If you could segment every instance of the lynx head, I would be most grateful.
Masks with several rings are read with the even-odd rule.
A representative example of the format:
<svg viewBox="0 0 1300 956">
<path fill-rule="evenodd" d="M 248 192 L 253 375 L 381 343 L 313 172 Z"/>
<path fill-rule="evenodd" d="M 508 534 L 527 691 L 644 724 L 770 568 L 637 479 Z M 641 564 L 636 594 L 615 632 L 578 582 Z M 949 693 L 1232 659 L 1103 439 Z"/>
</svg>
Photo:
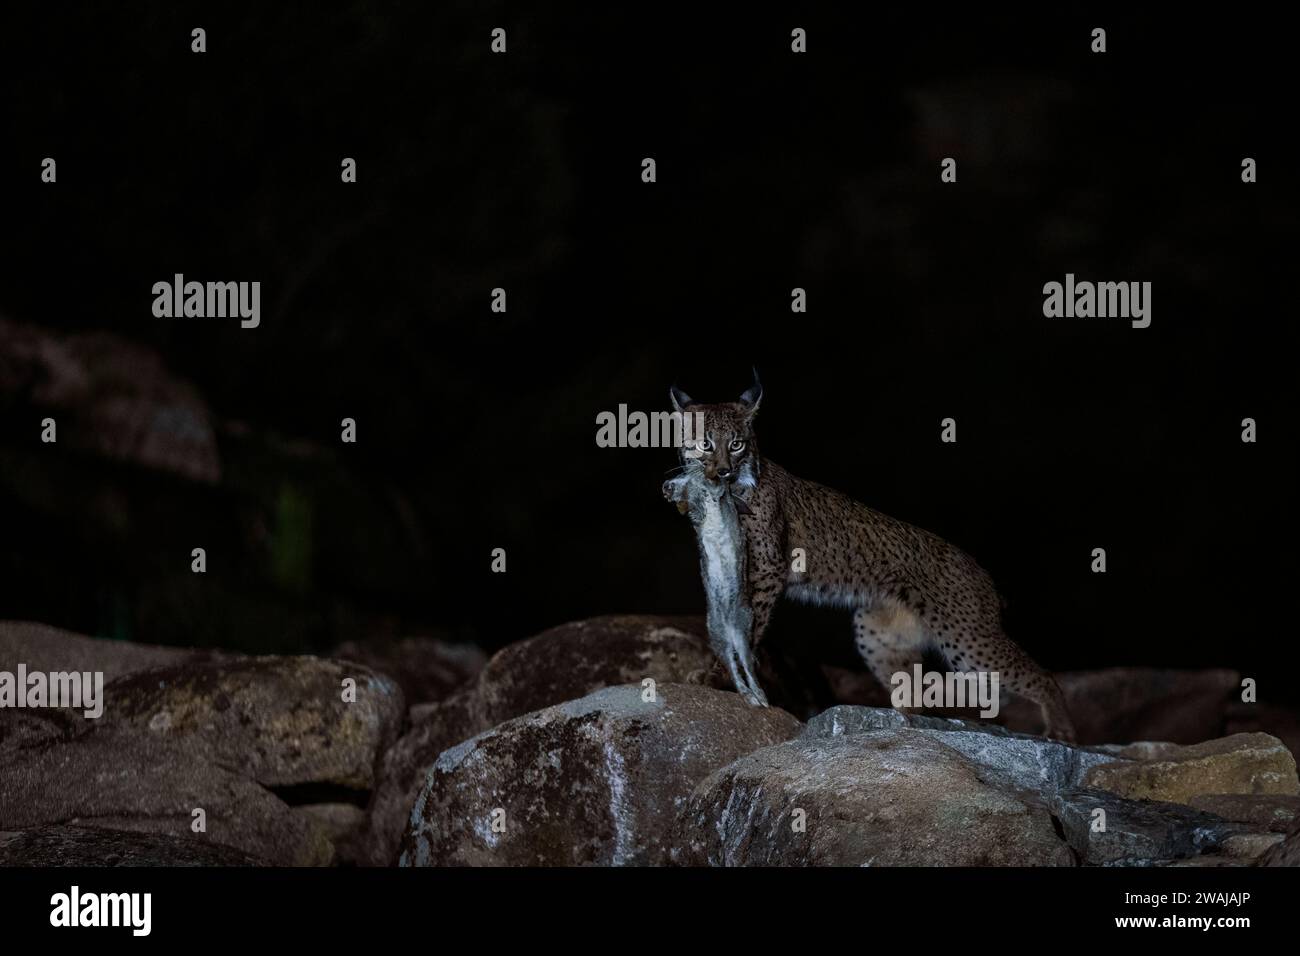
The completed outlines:
<svg viewBox="0 0 1300 956">
<path fill-rule="evenodd" d="M 674 410 L 683 416 L 682 443 L 678 458 L 687 469 L 701 469 L 709 480 L 733 484 L 739 488 L 753 487 L 758 482 L 759 460 L 753 425 L 762 397 L 762 388 L 755 369 L 753 384 L 734 402 L 711 404 L 697 403 L 675 385 L 670 388 L 670 396 Z"/>
</svg>

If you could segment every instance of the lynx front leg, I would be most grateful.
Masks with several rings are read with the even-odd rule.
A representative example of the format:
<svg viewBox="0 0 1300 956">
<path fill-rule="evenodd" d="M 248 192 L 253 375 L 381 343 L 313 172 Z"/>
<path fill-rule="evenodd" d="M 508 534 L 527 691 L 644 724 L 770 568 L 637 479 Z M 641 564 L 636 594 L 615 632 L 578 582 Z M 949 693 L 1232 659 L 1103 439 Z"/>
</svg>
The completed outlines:
<svg viewBox="0 0 1300 956">
<path fill-rule="evenodd" d="M 752 629 L 749 644 L 755 648 L 759 646 L 765 635 L 775 604 L 786 588 L 787 575 L 781 549 L 772 543 L 772 536 L 754 532 L 747 536 L 747 584 L 748 601 L 752 611 Z"/>
</svg>

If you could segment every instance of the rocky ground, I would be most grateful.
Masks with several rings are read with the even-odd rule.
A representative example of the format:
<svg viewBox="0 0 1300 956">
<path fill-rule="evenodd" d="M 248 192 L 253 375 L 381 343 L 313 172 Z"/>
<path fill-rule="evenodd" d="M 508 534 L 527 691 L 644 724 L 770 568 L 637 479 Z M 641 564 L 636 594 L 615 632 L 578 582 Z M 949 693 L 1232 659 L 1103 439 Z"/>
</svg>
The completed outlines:
<svg viewBox="0 0 1300 956">
<path fill-rule="evenodd" d="M 808 699 L 801 687 L 779 687 L 774 697 L 799 711 L 752 709 L 727 688 L 696 619 L 620 616 L 570 623 L 509 646 L 488 659 L 471 647 L 421 639 L 341 646 L 331 657 L 244 656 L 92 639 L 36 624 L 0 622 L 0 670 L 99 670 L 106 676 L 104 715 L 96 721 L 66 710 L 0 709 L 0 865 L 149 865 L 1295 865 L 1300 862 L 1300 786 L 1292 753 L 1300 741 L 1300 721 L 1291 711 L 1240 702 L 1238 674 L 1120 669 L 1060 675 L 1081 731 L 1076 748 L 1034 736 L 1033 710 L 1009 706 L 996 725 L 888 710 L 880 689 L 858 675 L 828 670 L 822 677 L 843 703 L 811 713 L 789 702 Z"/>
</svg>

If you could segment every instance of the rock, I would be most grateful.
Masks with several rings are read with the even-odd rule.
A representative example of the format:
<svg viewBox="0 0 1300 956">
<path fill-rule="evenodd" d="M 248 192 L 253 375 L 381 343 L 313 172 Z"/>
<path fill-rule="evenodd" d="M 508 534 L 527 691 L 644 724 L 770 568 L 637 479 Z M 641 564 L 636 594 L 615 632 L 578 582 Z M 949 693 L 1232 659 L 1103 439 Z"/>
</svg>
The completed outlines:
<svg viewBox="0 0 1300 956">
<path fill-rule="evenodd" d="M 166 741 L 143 735 L 131 736 L 93 731 L 72 741 L 23 751 L 18 759 L 8 762 L 0 779 L 0 831 L 27 830 L 51 823 L 68 823 L 172 836 L 230 846 L 279 865 L 312 866 L 329 864 L 334 849 L 320 827 L 293 813 L 282 800 L 253 781 L 207 762 Z M 206 834 L 194 834 L 191 829 L 196 807 L 206 812 Z"/>
<path fill-rule="evenodd" d="M 830 736 L 811 735 L 750 753 L 709 776 L 695 789 L 677 824 L 678 862 L 695 865 L 830 865 L 834 866 L 1037 865 L 1073 865 L 1075 857 L 1048 809 L 1022 796 L 1000 780 L 985 781 L 980 767 L 938 739 L 982 735 L 932 732 L 903 727 L 891 730 Z"/>
<path fill-rule="evenodd" d="M 1094 767 L 1088 772 L 1085 785 L 1106 790 L 1133 799 L 1158 800 L 1187 804 L 1195 797 L 1208 794 L 1271 794 L 1294 795 L 1300 792 L 1294 758 L 1278 739 L 1266 734 L 1238 734 L 1189 746 L 1160 743 L 1141 743 L 1116 749 L 1115 755 L 1134 759 Z"/>
<path fill-rule="evenodd" d="M 585 697 L 518 717 L 444 752 L 430 768 L 411 813 L 411 828 L 402 840 L 402 865 L 644 865 L 670 862 L 674 817 L 694 786 L 710 772 L 751 751 L 790 738 L 801 729 L 798 720 L 776 708 L 751 708 L 733 693 L 698 686 L 659 683 L 654 701 L 644 701 L 640 684 L 606 688 Z M 675 637 L 654 639 L 660 650 Z"/>
<path fill-rule="evenodd" d="M 1255 732 L 1268 733 L 1282 740 L 1293 755 L 1300 753 L 1300 710 L 1267 703 L 1245 703 L 1234 697 L 1228 707 L 1226 724 L 1222 735 Z"/>
<path fill-rule="evenodd" d="M 1227 704 L 1240 692 L 1240 674 L 1228 669 L 1188 670 L 1125 667 L 1071 672 L 1057 675 L 1082 743 L 1146 740 L 1158 740 L 1189 744 L 1224 736 Z"/>
<path fill-rule="evenodd" d="M 396 641 L 372 642 L 349 641 L 337 646 L 328 657 L 356 662 L 394 679 L 401 687 L 407 701 L 412 703 L 441 701 L 474 680 L 486 662 L 487 656 L 481 648 L 471 644 L 454 644 L 432 638 L 408 638 Z"/>
<path fill-rule="evenodd" d="M 1255 827 L 1175 803 L 1133 800 L 1085 785 L 1101 769 L 1119 772 L 1145 758 L 1184 750 L 1174 745 L 1077 748 L 1041 738 L 1011 733 L 995 725 L 878 708 L 838 706 L 812 718 L 797 741 L 754 754 L 713 775 L 692 797 L 693 816 L 684 817 L 683 861 L 719 864 L 845 864 L 857 861 L 898 865 L 990 862 L 1013 863 L 1067 862 L 1043 830 L 1044 820 L 1075 861 L 1087 865 L 1150 865 L 1211 854 L 1242 855 L 1263 848 Z M 990 794 L 1002 795 L 991 844 L 967 834 L 972 815 L 994 798 Z M 1027 859 L 1008 858 L 998 841 L 1021 842 L 1017 826 L 1028 827 Z M 788 828 L 796 804 L 807 812 L 808 832 L 801 835 Z M 840 802 L 840 774 L 857 787 L 850 802 Z M 854 742 L 848 749 L 818 750 L 823 743 Z M 813 816 L 828 818 L 832 826 L 813 832 Z M 700 838 L 712 814 L 717 814 L 718 826 Z M 929 842 L 918 841 L 916 833 L 929 833 Z"/>
<path fill-rule="evenodd" d="M 1213 868 L 1237 866 L 1242 866 L 1241 861 L 1227 856 L 1207 854 L 1205 855 L 1170 861 L 1164 864 L 1171 867 L 1186 868 Z"/>
<path fill-rule="evenodd" d="M 443 751 L 477 734 L 480 729 L 476 694 L 463 692 L 435 704 L 420 705 L 411 709 L 412 728 L 384 753 L 378 773 L 378 782 L 369 808 L 367 833 L 363 858 L 370 866 L 391 866 L 396 862 L 400 843 L 409 822 L 411 809 L 424 782 L 428 769 Z"/>
<path fill-rule="evenodd" d="M 151 469 L 173 473 L 198 482 L 214 484 L 221 479 L 221 465 L 210 412 L 195 386 L 170 373 L 159 353 L 107 332 L 59 333 L 34 325 L 0 320 L 0 397 L 14 397 L 36 408 L 58 413 L 59 447 L 87 451 Z"/>
<path fill-rule="evenodd" d="M 480 675 L 478 685 L 483 729 L 532 711 L 584 696 L 604 687 L 638 683 L 648 677 L 660 683 L 697 684 L 725 689 L 729 686 L 722 674 L 714 672 L 716 661 L 706 638 L 701 618 L 616 615 L 567 623 L 501 649 L 489 660 Z"/>
<path fill-rule="evenodd" d="M 339 858 L 346 863 L 364 857 L 365 813 L 353 803 L 375 785 L 375 765 L 405 719 L 404 696 L 393 681 L 357 664 L 306 657 L 229 657 L 91 639 L 35 625 L 6 625 L 0 632 L 0 646 L 34 668 L 50 670 L 102 670 L 117 677 L 104 686 L 104 715 L 95 721 L 63 709 L 0 711 L 0 755 L 7 771 L 0 783 L 0 830 L 73 820 L 111 828 L 187 835 L 193 808 L 207 811 L 209 839 L 235 846 L 282 865 L 322 865 L 335 856 L 330 834 L 339 836 Z M 291 809 L 284 801 L 300 802 L 331 803 L 329 810 Z M 343 701 L 345 677 L 356 681 L 356 702 Z"/>
<path fill-rule="evenodd" d="M 837 705 L 825 710 L 809 720 L 804 735 L 810 737 L 830 737 L 907 727 L 930 730 L 979 732 L 1009 738 L 1012 732 L 997 724 L 905 712 L 888 707 Z"/>
<path fill-rule="evenodd" d="M 352 804 L 334 802 L 301 805 L 294 808 L 295 812 L 306 816 L 319 823 L 333 842 L 337 842 L 336 838 L 353 835 L 364 822 L 366 815 L 365 810 Z"/>
<path fill-rule="evenodd" d="M 307 818 L 323 832 L 333 846 L 335 853 L 333 861 L 335 865 L 355 866 L 365 864 L 364 841 L 368 818 L 365 809 L 348 803 L 327 803 L 305 804 L 293 808 L 293 812 Z"/>
<path fill-rule="evenodd" d="M 992 724 L 903 712 L 888 708 L 839 706 L 831 708 L 809 721 L 803 735 L 805 739 L 835 737 L 902 728 L 913 728 L 933 735 L 934 739 L 962 754 L 973 763 L 980 765 L 985 776 L 995 776 L 1006 785 L 1033 791 L 1048 791 L 1080 785 L 1086 772 L 1093 767 L 1112 762 L 1117 758 L 1107 754 L 1088 751 L 1043 738 L 1012 734 L 1004 728 Z"/>
<path fill-rule="evenodd" d="M 1259 857 L 1256 865 L 1267 866 L 1300 866 L 1300 820 L 1292 825 L 1283 842 L 1276 844 Z"/>
<path fill-rule="evenodd" d="M 830 665 L 823 665 L 821 669 L 825 680 L 834 701 L 839 704 L 884 708 L 891 707 L 889 690 L 864 669 L 852 669 Z"/>
<path fill-rule="evenodd" d="M 396 735 L 406 711 L 401 691 L 392 680 L 358 665 L 309 657 L 258 657 L 219 663 L 192 663 L 130 675 L 106 686 L 101 730 L 152 738 L 179 752 L 197 755 L 224 767 L 237 770 L 269 787 L 327 783 L 362 790 L 372 788 L 377 757 Z M 343 682 L 347 677 L 356 680 L 356 702 L 343 701 Z"/>
<path fill-rule="evenodd" d="M 1170 670 L 1154 668 L 1121 667 L 1086 671 L 1060 672 L 1055 674 L 1076 727 L 1078 742 L 1085 745 L 1118 741 L 1162 740 L 1188 744 L 1225 736 L 1227 710 L 1240 691 L 1238 672 L 1224 669 L 1194 670 Z M 1020 698 L 1012 698 L 1003 705 L 998 721 L 1014 731 L 1035 733 L 1041 730 L 1041 715 L 1036 705 Z"/>
<path fill-rule="evenodd" d="M 385 754 L 371 807 L 367 857 L 373 865 L 389 865 L 395 860 L 403 833 L 409 825 L 409 813 L 429 767 L 444 750 L 515 717 L 584 696 L 603 688 L 640 682 L 647 677 L 659 683 L 695 684 L 730 689 L 708 644 L 702 617 L 614 615 L 567 623 L 501 649 L 485 664 L 475 682 L 439 702 L 411 708 L 411 730 Z"/>
<path fill-rule="evenodd" d="M 1240 861 L 1252 861 L 1262 856 L 1273 847 L 1284 843 L 1285 835 L 1277 833 L 1241 833 L 1229 836 L 1223 840 L 1220 849 L 1225 856 Z"/>
<path fill-rule="evenodd" d="M 429 724 L 441 727 L 453 743 L 467 739 L 484 729 L 478 695 L 473 687 L 453 694 L 441 701 L 416 704 L 411 707 L 408 713 L 408 721 L 411 727 L 416 728 Z"/>
<path fill-rule="evenodd" d="M 1068 746 L 1057 741 L 1037 737 L 1001 736 L 982 733 L 924 730 L 930 736 L 956 751 L 981 768 L 981 777 L 988 781 L 996 779 L 1004 786 L 1040 792 L 1049 792 L 1082 784 L 1089 772 L 1097 767 L 1110 765 L 1115 761 L 1110 756 Z"/>
<path fill-rule="evenodd" d="M 0 832 L 0 867 L 121 866 L 171 867 L 176 866 L 254 866 L 267 865 L 266 861 L 228 846 L 200 839 L 180 837 L 166 834 L 111 830 L 92 826 L 52 825 L 14 832 Z"/>
<path fill-rule="evenodd" d="M 1285 833 L 1300 816 L 1300 796 L 1272 794 L 1204 794 L 1192 797 L 1189 801 L 1190 806 L 1211 813 L 1228 820 L 1251 824 L 1273 832 Z"/>
<path fill-rule="evenodd" d="M 1275 707 L 1239 704 L 1240 674 L 1228 669 L 1188 670 L 1124 667 L 1056 673 L 1082 745 L 1118 741 L 1159 740 L 1190 744 L 1243 731 L 1266 731 L 1289 741 L 1290 732 L 1300 741 L 1300 714 Z M 882 707 L 889 707 L 889 693 L 865 671 L 823 667 L 835 702 Z M 1014 696 L 1005 702 L 996 722 L 1015 732 L 1036 733 L 1042 730 L 1040 709 L 1031 702 Z"/>
<path fill-rule="evenodd" d="M 57 742 L 71 740 L 91 728 L 93 722 L 83 719 L 80 713 L 63 709 L 26 709 L 4 708 L 0 710 L 0 761 L 12 760 L 19 751 L 46 747 Z"/>
<path fill-rule="evenodd" d="M 177 665 L 189 660 L 213 660 L 221 657 L 214 652 L 93 638 L 37 623 L 18 621 L 0 621 L 0 670 L 14 671 L 19 663 L 26 664 L 28 671 L 56 672 L 61 671 L 102 672 L 106 683 L 122 676 L 150 668 Z"/>
<path fill-rule="evenodd" d="M 1087 789 L 1067 789 L 1048 796 L 1047 804 L 1061 823 L 1066 837 L 1085 865 L 1119 865 L 1138 866 L 1189 858 L 1217 850 L 1243 829 L 1212 814 L 1198 811 L 1176 803 L 1128 800 L 1103 790 Z"/>
</svg>

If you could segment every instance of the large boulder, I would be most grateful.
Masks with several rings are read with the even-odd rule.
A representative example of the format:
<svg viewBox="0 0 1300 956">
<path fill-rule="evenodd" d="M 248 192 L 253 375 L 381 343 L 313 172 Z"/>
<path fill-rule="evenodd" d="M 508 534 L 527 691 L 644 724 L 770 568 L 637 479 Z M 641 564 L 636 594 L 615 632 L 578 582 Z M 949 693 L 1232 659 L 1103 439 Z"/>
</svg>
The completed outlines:
<svg viewBox="0 0 1300 956">
<path fill-rule="evenodd" d="M 832 706 L 809 719 L 804 735 L 826 737 L 840 736 L 905 727 L 933 730 L 978 732 L 1003 737 L 1013 737 L 1012 732 L 998 724 L 898 710 L 891 707 L 845 705 Z"/>
<path fill-rule="evenodd" d="M 1081 744 L 1098 744 L 1118 741 L 1157 740 L 1191 744 L 1243 731 L 1266 731 L 1289 741 L 1288 732 L 1300 740 L 1300 716 L 1281 707 L 1240 703 L 1241 674 L 1229 669 L 1180 670 L 1137 667 L 1117 667 L 1055 674 L 1076 727 L 1077 738 Z M 834 702 L 875 707 L 889 707 L 889 692 L 864 671 L 825 666 L 823 670 Z M 1004 702 L 996 722 L 1015 732 L 1038 733 L 1043 728 L 1039 706 L 1026 699 L 1012 696 Z"/>
<path fill-rule="evenodd" d="M 695 789 L 677 824 L 678 862 L 691 865 L 831 865 L 835 866 L 1036 865 L 1074 865 L 1075 857 L 1049 811 L 1004 784 L 983 779 L 979 766 L 926 731 L 903 728 L 833 736 L 815 734 L 753 752 L 712 774 Z"/>
<path fill-rule="evenodd" d="M 1161 769 L 1144 761 L 1187 749 L 1171 745 L 1075 747 L 981 723 L 878 708 L 837 706 L 813 718 L 798 739 L 754 753 L 713 774 L 697 788 L 679 822 L 680 863 L 724 865 L 1035 865 L 1080 863 L 1087 865 L 1148 865 L 1211 856 L 1218 862 L 1239 863 L 1264 851 L 1277 837 L 1255 820 L 1229 820 L 1213 812 L 1149 799 L 1135 799 L 1100 788 L 1095 781 Z"/>
<path fill-rule="evenodd" d="M 54 415 L 59 426 L 59 446 L 99 455 L 153 470 L 171 473 L 212 485 L 221 480 L 221 463 L 210 411 L 195 385 L 175 375 L 156 351 L 105 331 L 63 333 L 35 325 L 0 319 L 0 398 L 15 398 Z"/>
<path fill-rule="evenodd" d="M 441 702 L 416 706 L 411 709 L 412 727 L 384 753 L 379 767 L 377 784 L 369 806 L 367 831 L 362 859 L 367 863 L 376 866 L 390 866 L 396 862 L 400 843 L 409 823 L 411 809 L 424 783 L 429 767 L 442 752 L 480 732 L 480 718 L 477 712 L 477 696 L 463 691 Z"/>
<path fill-rule="evenodd" d="M 55 743 L 69 741 L 92 729 L 94 722 L 84 718 L 80 712 L 59 708 L 17 709 L 0 708 L 0 767 L 4 765 L 22 751 L 47 747 Z"/>
<path fill-rule="evenodd" d="M 400 730 L 407 708 L 395 682 L 360 665 L 305 657 L 239 657 L 89 638 L 40 625 L 8 622 L 0 626 L 0 666 L 10 670 L 22 662 L 32 671 L 101 671 L 105 676 L 102 717 L 93 720 L 72 709 L 5 709 L 0 712 L 0 830 L 11 831 L 71 820 L 97 827 L 176 835 L 187 840 L 225 844 L 280 865 L 321 865 L 334 858 L 333 835 L 348 861 L 361 856 L 366 816 L 357 805 L 374 785 L 376 763 Z M 190 829 L 193 809 L 205 811 L 207 833 L 192 835 Z M 344 701 L 345 679 L 355 681 L 355 701 Z M 325 805 L 291 809 L 287 802 Z"/>
<path fill-rule="evenodd" d="M 583 696 L 604 687 L 638 683 L 647 678 L 663 683 L 696 684 L 729 688 L 721 674 L 715 672 L 716 659 L 708 644 L 702 619 L 695 617 L 665 617 L 641 615 L 613 615 L 563 624 L 501 649 L 489 660 L 479 676 L 477 688 L 482 726 L 486 728 L 529 712 Z"/>
<path fill-rule="evenodd" d="M 306 818 L 311 826 L 320 828 L 333 846 L 334 850 L 333 864 L 340 866 L 366 865 L 368 861 L 365 855 L 365 841 L 368 818 L 366 810 L 356 804 L 337 802 L 301 804 L 292 808 L 295 813 Z"/>
<path fill-rule="evenodd" d="M 1241 692 L 1239 673 L 1228 669 L 1183 670 L 1131 667 L 1069 672 L 1057 676 L 1075 724 L 1080 743 L 1153 740 L 1190 744 L 1224 736 L 1228 706 Z"/>
<path fill-rule="evenodd" d="M 846 736 L 902 728 L 922 730 L 980 767 L 983 775 L 997 778 L 1009 786 L 1037 792 L 1048 792 L 1081 785 L 1087 771 L 1093 767 L 1114 762 L 1115 756 L 1073 747 L 1045 738 L 1014 734 L 997 725 L 911 713 L 885 708 L 836 706 L 810 720 L 802 736 L 807 739 Z"/>
<path fill-rule="evenodd" d="M 213 663 L 192 663 L 134 674 L 108 684 L 101 730 L 153 739 L 177 752 L 191 754 L 238 771 L 267 786 L 325 784 L 367 791 L 373 786 L 375 762 L 400 729 L 406 711 L 400 688 L 390 679 L 358 665 L 309 657 L 260 657 Z M 345 680 L 355 680 L 355 701 L 344 701 Z"/>
<path fill-rule="evenodd" d="M 0 777 L 0 830 L 22 830 L 70 820 L 104 828 L 167 834 L 224 844 L 280 865 L 323 865 L 336 858 L 331 836 L 338 837 L 345 861 L 362 856 L 365 815 L 359 806 L 375 783 L 375 764 L 399 731 L 407 708 L 395 682 L 356 664 L 307 657 L 211 659 L 194 655 L 150 669 L 133 669 L 148 660 L 126 656 L 131 669 L 104 687 L 103 716 L 93 720 L 66 709 L 0 711 L 0 755 L 6 770 Z M 78 638 L 44 661 L 63 668 L 87 667 L 66 654 L 86 642 L 93 667 L 104 643 Z M 206 832 L 192 837 L 190 828 L 196 808 L 205 811 Z"/>
<path fill-rule="evenodd" d="M 19 663 L 25 664 L 29 672 L 46 672 L 73 671 L 103 673 L 105 682 L 149 668 L 177 665 L 189 660 L 211 660 L 222 656 L 213 652 L 94 638 L 73 633 L 39 623 L 20 621 L 0 621 L 0 670 L 14 671 Z"/>
<path fill-rule="evenodd" d="M 498 865 L 661 864 L 671 861 L 673 819 L 695 785 L 709 773 L 749 752 L 793 737 L 802 726 L 793 716 L 774 708 L 753 709 L 735 694 L 698 686 L 660 683 L 650 701 L 639 684 L 609 688 L 508 721 L 443 753 L 429 770 L 413 808 L 399 861 L 404 865 Z"/>
<path fill-rule="evenodd" d="M 144 735 L 128 735 L 91 731 L 73 740 L 42 748 L 29 748 L 8 760 L 0 777 L 0 831 L 31 830 L 48 824 L 67 823 L 164 835 L 225 845 L 280 865 L 313 866 L 331 863 L 334 851 L 323 829 L 297 814 L 277 796 L 247 777 L 220 767 L 169 742 Z M 194 834 L 195 810 L 202 810 L 206 832 Z M 101 861 L 91 856 L 77 861 L 92 866 Z"/>
<path fill-rule="evenodd" d="M 1224 852 L 1235 838 L 1250 834 L 1248 828 L 1208 812 L 1201 812 L 1176 803 L 1126 799 L 1107 791 L 1085 788 L 1068 788 L 1046 795 L 1046 803 L 1060 822 L 1066 839 L 1085 865 L 1144 866 Z"/>
<path fill-rule="evenodd" d="M 1300 866 L 1300 820 L 1293 824 L 1284 840 L 1268 849 L 1257 861 L 1257 865 L 1266 866 Z"/>
<path fill-rule="evenodd" d="M 334 648 L 327 656 L 333 659 L 353 661 L 392 678 L 400 685 L 407 701 L 412 704 L 441 701 L 465 686 L 477 677 L 487 660 L 485 652 L 474 644 L 452 643 L 434 638 L 405 638 L 391 641 L 347 641 Z"/>
<path fill-rule="evenodd" d="M 231 847 L 208 841 L 165 834 L 104 829 L 100 827 L 71 825 L 52 825 L 21 831 L 0 831 L 0 867 L 113 866 L 145 866 L 154 867 L 199 866 L 206 867 L 267 865 L 267 861 Z"/>
<path fill-rule="evenodd" d="M 1229 793 L 1193 796 L 1189 801 L 1190 806 L 1228 820 L 1246 823 L 1277 833 L 1286 833 L 1293 824 L 1300 820 L 1300 796 L 1281 794 L 1244 794 Z"/>
<path fill-rule="evenodd" d="M 1226 724 L 1222 735 L 1241 733 L 1266 732 L 1282 740 L 1293 755 L 1300 754 L 1300 708 L 1284 706 L 1276 703 L 1244 702 L 1234 697 L 1228 707 Z"/>
<path fill-rule="evenodd" d="M 375 866 L 393 863 L 411 810 L 428 768 L 444 750 L 515 717 L 581 697 L 606 687 L 640 683 L 648 678 L 658 683 L 696 684 L 730 689 L 708 645 L 703 618 L 686 616 L 614 615 L 567 623 L 501 649 L 486 663 L 473 683 L 438 701 L 411 707 L 409 730 L 384 756 L 371 806 L 367 856 Z"/>
<path fill-rule="evenodd" d="M 1087 786 L 1103 789 L 1131 799 L 1156 800 L 1187 804 L 1197 797 L 1212 794 L 1255 794 L 1300 795 L 1295 760 L 1280 740 L 1266 733 L 1234 735 L 1187 746 L 1157 742 L 1143 742 L 1111 749 L 1115 756 L 1125 759 L 1090 769 L 1085 782 Z"/>
</svg>

